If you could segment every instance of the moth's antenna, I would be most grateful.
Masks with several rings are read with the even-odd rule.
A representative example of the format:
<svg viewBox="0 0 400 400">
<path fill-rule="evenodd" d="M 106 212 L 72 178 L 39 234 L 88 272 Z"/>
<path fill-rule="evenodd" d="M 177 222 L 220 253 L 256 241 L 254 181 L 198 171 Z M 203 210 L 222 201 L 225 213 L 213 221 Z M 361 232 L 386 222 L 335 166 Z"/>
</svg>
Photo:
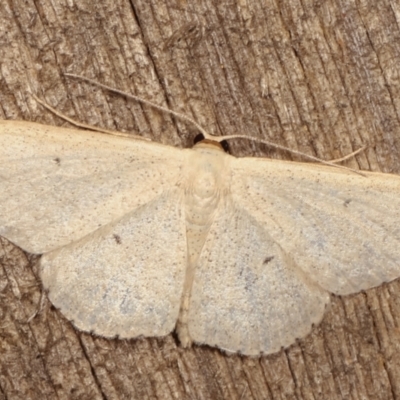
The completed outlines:
<svg viewBox="0 0 400 400">
<path fill-rule="evenodd" d="M 189 122 L 195 126 L 204 136 L 206 138 L 211 140 L 215 140 L 215 137 L 209 134 L 195 121 L 191 118 L 183 114 L 174 111 L 170 109 L 156 104 L 148 100 L 146 100 L 138 96 L 131 94 L 129 94 L 119 90 L 79 75 L 68 73 L 63 74 L 66 76 L 77 78 L 88 82 L 98 86 L 107 90 L 121 95 L 127 98 L 132 99 L 146 105 L 150 106 L 163 112 L 168 113 L 182 120 Z"/>
<path fill-rule="evenodd" d="M 150 138 L 145 138 L 139 135 L 121 132 L 109 130 L 103 128 L 97 127 L 82 123 L 71 118 L 58 111 L 37 97 L 36 95 L 32 94 L 32 96 L 37 102 L 57 116 L 69 122 L 73 125 L 86 129 L 110 135 L 130 138 L 134 137 L 135 139 L 150 141 Z"/>
<path fill-rule="evenodd" d="M 223 140 L 235 139 L 239 138 L 258 142 L 279 150 L 287 151 L 291 153 L 317 162 L 326 165 L 355 172 L 360 175 L 365 176 L 362 172 L 354 169 L 336 164 L 336 163 L 344 161 L 348 159 L 365 150 L 368 146 L 364 146 L 357 150 L 341 158 L 335 160 L 327 161 L 321 159 L 317 157 L 291 149 L 281 145 L 264 140 L 259 138 L 251 137 L 244 135 L 231 135 L 219 137 Z"/>
<path fill-rule="evenodd" d="M 141 103 L 170 114 L 182 120 L 189 122 L 195 126 L 204 136 L 207 139 L 219 142 L 226 140 L 237 139 L 239 138 L 259 142 L 276 149 L 286 151 L 291 153 L 308 159 L 322 164 L 354 172 L 360 175 L 365 176 L 357 170 L 343 166 L 334 164 L 337 162 L 343 161 L 357 154 L 365 149 L 365 146 L 346 156 L 340 159 L 331 161 L 325 161 L 317 157 L 300 152 L 262 139 L 243 135 L 214 136 L 208 133 L 195 121 L 191 118 L 183 114 L 174 111 L 168 108 L 159 105 L 135 95 L 126 93 L 122 91 L 100 83 L 86 77 L 75 74 L 67 73 L 63 75 L 70 77 L 77 78 L 123 96 L 127 98 L 132 99 Z"/>
</svg>

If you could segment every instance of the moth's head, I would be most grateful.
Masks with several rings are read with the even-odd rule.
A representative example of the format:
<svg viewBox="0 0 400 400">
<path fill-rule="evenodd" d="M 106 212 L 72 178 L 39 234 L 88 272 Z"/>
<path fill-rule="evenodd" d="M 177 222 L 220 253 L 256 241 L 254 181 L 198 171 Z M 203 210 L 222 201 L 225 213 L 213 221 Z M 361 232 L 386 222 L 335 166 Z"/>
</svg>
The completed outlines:
<svg viewBox="0 0 400 400">
<path fill-rule="evenodd" d="M 194 147 L 199 148 L 199 147 L 210 148 L 218 149 L 227 153 L 229 153 L 229 147 L 228 142 L 224 140 L 220 142 L 209 139 L 205 139 L 204 134 L 200 133 L 195 137 L 194 142 Z"/>
</svg>

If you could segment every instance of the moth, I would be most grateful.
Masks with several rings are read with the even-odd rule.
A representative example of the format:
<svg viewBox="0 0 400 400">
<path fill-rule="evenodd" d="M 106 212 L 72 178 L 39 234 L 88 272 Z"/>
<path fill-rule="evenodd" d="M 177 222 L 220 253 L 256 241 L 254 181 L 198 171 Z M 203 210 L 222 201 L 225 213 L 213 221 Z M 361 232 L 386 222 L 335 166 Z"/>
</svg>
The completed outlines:
<svg viewBox="0 0 400 400">
<path fill-rule="evenodd" d="M 331 294 L 348 295 L 400 277 L 400 176 L 363 171 L 363 176 L 350 171 L 323 165 L 248 157 L 238 158 L 225 153 L 217 140 L 204 139 L 191 149 L 180 149 L 148 141 L 16 121 L 0 121 L 0 235 L 30 253 L 41 254 L 40 277 L 51 301 L 78 329 L 106 337 L 129 338 L 163 336 L 175 330 L 183 347 L 195 343 L 215 346 L 228 352 L 254 356 L 276 352 L 309 333 L 313 324 L 320 323 Z"/>
</svg>

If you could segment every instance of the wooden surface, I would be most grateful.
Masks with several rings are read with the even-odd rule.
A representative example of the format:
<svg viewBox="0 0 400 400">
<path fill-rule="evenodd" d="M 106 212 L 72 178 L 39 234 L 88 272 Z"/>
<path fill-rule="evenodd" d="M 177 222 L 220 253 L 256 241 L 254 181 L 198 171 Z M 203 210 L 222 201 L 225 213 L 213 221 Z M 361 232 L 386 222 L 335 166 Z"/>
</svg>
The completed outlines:
<svg viewBox="0 0 400 400">
<path fill-rule="evenodd" d="M 173 146 L 190 147 L 197 129 L 159 112 L 63 76 L 64 72 L 81 74 L 164 105 L 191 116 L 214 135 L 240 133 L 263 138 L 325 159 L 338 158 L 368 143 L 368 150 L 346 164 L 354 168 L 400 173 L 400 5 L 397 1 L 289 0 L 205 0 L 193 2 L 185 0 L 104 0 L 100 2 L 65 0 L 6 0 L 0 2 L 0 119 L 20 119 L 55 125 L 69 125 L 44 109 L 30 96 L 34 93 L 61 111 L 84 122 L 112 129 L 134 132 Z M 225 355 L 217 349 L 195 346 L 189 350 L 180 348 L 173 334 L 161 339 L 107 340 L 78 332 L 48 301 L 42 291 L 35 264 L 36 258 L 3 240 L 0 244 L 0 399 L 386 399 L 400 399 L 400 282 L 396 281 L 360 294 L 341 298 L 335 297 L 321 324 L 291 347 L 276 354 L 258 359 Z M 291 155 L 245 141 L 237 141 L 231 147 L 233 155 L 294 159 Z"/>
</svg>

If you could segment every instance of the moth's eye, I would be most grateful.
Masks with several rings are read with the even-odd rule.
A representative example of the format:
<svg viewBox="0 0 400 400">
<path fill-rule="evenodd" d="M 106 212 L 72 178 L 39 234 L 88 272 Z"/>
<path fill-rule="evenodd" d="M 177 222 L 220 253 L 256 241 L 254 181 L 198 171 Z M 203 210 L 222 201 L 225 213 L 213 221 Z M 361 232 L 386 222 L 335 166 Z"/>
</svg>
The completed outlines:
<svg viewBox="0 0 400 400">
<path fill-rule="evenodd" d="M 199 135 L 198 133 L 194 139 L 194 143 L 193 143 L 194 145 L 198 143 L 199 142 L 200 142 L 205 139 L 204 135 L 201 133 L 199 133 Z"/>
<path fill-rule="evenodd" d="M 230 153 L 230 147 L 228 141 L 224 140 L 220 142 L 221 145 L 225 153 L 231 154 Z"/>
</svg>

